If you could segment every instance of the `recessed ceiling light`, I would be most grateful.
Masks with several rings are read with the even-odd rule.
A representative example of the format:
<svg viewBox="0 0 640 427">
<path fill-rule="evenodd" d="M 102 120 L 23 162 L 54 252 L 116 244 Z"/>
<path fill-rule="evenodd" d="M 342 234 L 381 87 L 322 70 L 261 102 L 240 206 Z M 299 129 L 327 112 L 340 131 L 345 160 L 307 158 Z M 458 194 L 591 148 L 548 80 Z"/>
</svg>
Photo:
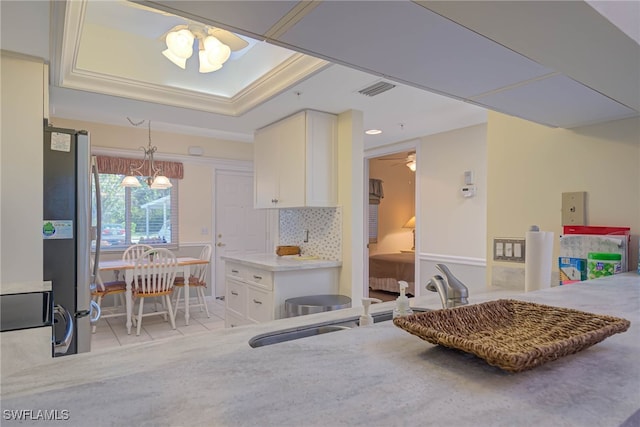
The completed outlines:
<svg viewBox="0 0 640 427">
<path fill-rule="evenodd" d="M 382 133 L 382 131 L 378 129 L 370 129 L 365 131 L 365 133 L 369 135 L 377 135 Z"/>
</svg>

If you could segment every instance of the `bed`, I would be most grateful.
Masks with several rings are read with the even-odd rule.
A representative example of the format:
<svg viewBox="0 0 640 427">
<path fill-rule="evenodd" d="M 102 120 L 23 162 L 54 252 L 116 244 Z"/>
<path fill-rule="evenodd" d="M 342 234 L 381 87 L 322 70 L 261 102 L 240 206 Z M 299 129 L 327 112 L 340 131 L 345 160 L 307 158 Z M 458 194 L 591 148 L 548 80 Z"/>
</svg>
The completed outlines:
<svg viewBox="0 0 640 427">
<path fill-rule="evenodd" d="M 409 285 L 407 289 L 408 294 L 415 295 L 414 274 L 415 276 L 415 253 L 411 252 L 405 253 L 386 253 L 371 255 L 369 258 L 369 285 L 370 289 L 399 293 L 399 288 L 398 281 L 406 281 Z"/>
</svg>

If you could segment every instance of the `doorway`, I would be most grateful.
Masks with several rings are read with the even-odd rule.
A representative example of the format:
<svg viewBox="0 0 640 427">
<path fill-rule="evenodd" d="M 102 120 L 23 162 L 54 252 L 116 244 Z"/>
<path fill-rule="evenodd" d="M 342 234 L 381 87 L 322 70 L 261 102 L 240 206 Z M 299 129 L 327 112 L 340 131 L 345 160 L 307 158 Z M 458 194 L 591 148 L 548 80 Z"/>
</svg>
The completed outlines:
<svg viewBox="0 0 640 427">
<path fill-rule="evenodd" d="M 249 172 L 238 171 L 216 170 L 215 175 L 215 240 L 215 288 L 214 292 L 216 298 L 223 298 L 226 292 L 225 279 L 225 262 L 220 258 L 226 255 L 260 253 L 267 252 L 269 241 L 267 231 L 269 229 L 267 223 L 268 219 L 266 210 L 254 208 L 253 174 Z"/>
<path fill-rule="evenodd" d="M 365 251 L 365 258 L 368 268 L 365 268 L 365 294 L 386 301 L 395 300 L 399 294 L 398 281 L 403 280 L 410 284 L 407 293 L 415 296 L 416 258 L 415 233 L 416 221 L 416 179 L 417 159 L 416 149 L 410 146 L 400 151 L 369 156 L 365 170 L 365 182 L 370 183 L 370 194 L 368 207 L 366 211 L 369 228 L 369 239 Z"/>
</svg>

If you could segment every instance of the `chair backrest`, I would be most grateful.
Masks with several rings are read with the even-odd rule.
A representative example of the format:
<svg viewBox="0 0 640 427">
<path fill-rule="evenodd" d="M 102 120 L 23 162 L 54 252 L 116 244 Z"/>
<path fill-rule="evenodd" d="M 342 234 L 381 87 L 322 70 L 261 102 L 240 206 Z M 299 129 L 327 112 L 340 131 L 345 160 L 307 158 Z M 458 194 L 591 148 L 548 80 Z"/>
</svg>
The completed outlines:
<svg viewBox="0 0 640 427">
<path fill-rule="evenodd" d="M 202 249 L 199 257 L 200 259 L 210 261 L 212 250 L 212 246 L 209 244 L 205 245 L 204 245 Z"/>
<path fill-rule="evenodd" d="M 98 272 L 95 278 L 95 288 L 93 288 L 89 287 L 92 294 L 96 292 L 104 292 L 105 290 L 104 282 L 103 282 L 99 273 L 100 272 Z M 90 271 L 92 272 L 94 268 L 95 263 L 95 259 L 94 255 L 90 255 Z"/>
<path fill-rule="evenodd" d="M 154 248 L 152 246 L 143 244 L 135 244 L 128 247 L 123 254 L 122 259 L 125 261 L 134 261 L 140 257 L 144 252 Z"/>
<path fill-rule="evenodd" d="M 198 283 L 206 287 L 206 274 L 209 269 L 209 264 L 201 264 L 197 265 L 196 274 L 192 275 L 192 280 L 197 280 Z M 212 247 L 209 243 L 202 248 L 199 258 L 202 260 L 210 261 L 212 251 Z"/>
<path fill-rule="evenodd" d="M 134 277 L 136 277 L 135 288 L 135 293 L 151 294 L 162 293 L 170 291 L 173 287 L 178 264 L 176 256 L 170 250 L 163 248 L 157 248 L 145 251 L 135 262 L 134 271 Z"/>
</svg>

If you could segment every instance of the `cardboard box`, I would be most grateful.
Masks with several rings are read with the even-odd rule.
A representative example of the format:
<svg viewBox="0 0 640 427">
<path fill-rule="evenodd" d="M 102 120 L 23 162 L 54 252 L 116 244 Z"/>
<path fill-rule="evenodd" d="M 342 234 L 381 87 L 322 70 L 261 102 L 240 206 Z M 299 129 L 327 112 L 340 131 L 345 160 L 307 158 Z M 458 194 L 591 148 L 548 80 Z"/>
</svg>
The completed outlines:
<svg viewBox="0 0 640 427">
<path fill-rule="evenodd" d="M 560 285 L 564 285 L 587 280 L 587 259 L 567 257 L 560 257 L 559 259 Z"/>
</svg>

